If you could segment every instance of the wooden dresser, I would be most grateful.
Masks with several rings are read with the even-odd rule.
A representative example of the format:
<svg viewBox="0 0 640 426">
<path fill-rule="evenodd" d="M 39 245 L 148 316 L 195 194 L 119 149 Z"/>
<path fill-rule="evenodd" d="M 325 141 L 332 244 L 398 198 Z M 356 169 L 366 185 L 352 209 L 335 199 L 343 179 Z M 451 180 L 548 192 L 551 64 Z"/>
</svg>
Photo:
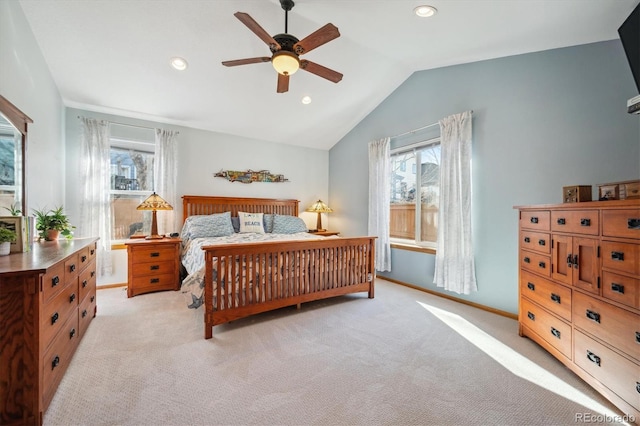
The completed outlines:
<svg viewBox="0 0 640 426">
<path fill-rule="evenodd" d="M 29 252 L 0 257 L 0 425 L 42 424 L 43 414 L 49 405 L 79 343 L 96 312 L 96 238 L 88 238 L 34 243 Z"/>
<path fill-rule="evenodd" d="M 534 340 L 612 402 L 622 411 L 640 422 L 640 199 L 516 207 L 519 211 L 519 334 Z"/>
<path fill-rule="evenodd" d="M 142 239 L 131 239 L 125 242 L 128 253 L 128 284 L 127 291 L 128 297 L 151 292 L 167 290 L 180 290 L 180 247 L 181 239 L 175 238 L 152 239 L 148 240 Z"/>
</svg>

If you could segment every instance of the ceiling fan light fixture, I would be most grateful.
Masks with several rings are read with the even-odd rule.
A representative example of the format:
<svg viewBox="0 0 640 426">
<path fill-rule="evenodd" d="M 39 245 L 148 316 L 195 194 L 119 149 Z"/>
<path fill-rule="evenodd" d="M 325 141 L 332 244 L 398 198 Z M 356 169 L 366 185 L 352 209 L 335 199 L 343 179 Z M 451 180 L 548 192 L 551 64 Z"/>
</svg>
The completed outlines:
<svg viewBox="0 0 640 426">
<path fill-rule="evenodd" d="M 428 5 L 421 5 L 414 8 L 414 13 L 419 17 L 430 17 L 434 16 L 437 12 L 437 10 L 435 7 Z"/>
<path fill-rule="evenodd" d="M 293 74 L 299 69 L 300 65 L 299 59 L 295 53 L 284 50 L 279 51 L 274 53 L 272 59 L 271 59 L 274 69 L 280 74 L 289 76 Z"/>
</svg>

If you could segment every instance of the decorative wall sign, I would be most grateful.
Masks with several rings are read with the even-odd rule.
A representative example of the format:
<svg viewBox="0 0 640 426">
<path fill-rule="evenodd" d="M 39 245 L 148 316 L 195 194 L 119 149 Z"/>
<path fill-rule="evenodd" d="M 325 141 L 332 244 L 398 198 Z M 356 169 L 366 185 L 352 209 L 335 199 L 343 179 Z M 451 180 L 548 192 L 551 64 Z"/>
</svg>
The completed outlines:
<svg viewBox="0 0 640 426">
<path fill-rule="evenodd" d="M 267 170 L 255 171 L 249 170 L 244 171 L 224 170 L 214 174 L 214 177 L 219 177 L 224 178 L 232 182 L 239 182 L 248 184 L 254 182 L 289 182 L 282 174 L 272 174 Z"/>
</svg>

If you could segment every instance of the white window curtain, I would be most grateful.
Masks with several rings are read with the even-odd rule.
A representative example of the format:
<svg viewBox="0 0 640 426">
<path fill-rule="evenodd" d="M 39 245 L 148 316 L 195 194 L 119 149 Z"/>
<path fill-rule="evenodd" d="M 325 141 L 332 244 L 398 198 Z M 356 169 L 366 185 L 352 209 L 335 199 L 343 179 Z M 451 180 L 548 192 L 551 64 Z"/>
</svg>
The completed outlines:
<svg viewBox="0 0 640 426">
<path fill-rule="evenodd" d="M 369 197 L 368 232 L 370 236 L 376 236 L 375 249 L 375 263 L 377 271 L 391 271 L 390 226 L 390 175 L 391 171 L 390 158 L 390 137 L 369 142 Z"/>
<path fill-rule="evenodd" d="M 171 211 L 160 211 L 157 216 L 158 226 L 158 231 L 160 235 L 172 233 L 178 230 L 175 211 L 178 202 L 176 192 L 177 170 L 177 141 L 178 131 L 155 129 L 155 157 L 154 168 L 155 184 L 154 189 L 156 193 L 175 208 Z"/>
<path fill-rule="evenodd" d="M 440 190 L 439 201 L 439 218 L 434 281 L 438 287 L 461 294 L 468 294 L 477 289 L 471 227 L 471 182 L 472 112 L 468 111 L 440 119 L 441 143 Z"/>
<path fill-rule="evenodd" d="M 111 244 L 111 222 L 110 183 L 110 147 L 108 121 L 80 117 L 81 123 L 83 129 L 82 134 L 80 158 L 81 170 L 81 193 L 80 222 L 76 231 L 76 236 L 87 237 L 99 237 L 97 244 L 97 268 L 98 276 L 110 275 L 112 271 Z"/>
</svg>

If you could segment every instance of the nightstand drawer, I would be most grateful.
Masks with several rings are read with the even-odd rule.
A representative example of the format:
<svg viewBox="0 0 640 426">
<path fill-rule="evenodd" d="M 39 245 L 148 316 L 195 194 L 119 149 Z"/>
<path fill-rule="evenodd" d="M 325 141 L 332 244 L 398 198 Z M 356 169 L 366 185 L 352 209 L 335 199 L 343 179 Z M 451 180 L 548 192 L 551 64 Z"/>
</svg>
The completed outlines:
<svg viewBox="0 0 640 426">
<path fill-rule="evenodd" d="M 134 263 L 132 273 L 133 271 L 134 276 L 139 277 L 151 275 L 173 274 L 175 270 L 174 261 L 173 259 L 166 261 L 161 261 L 160 259 L 157 261 L 142 263 Z"/>
<path fill-rule="evenodd" d="M 128 284 L 132 286 L 134 295 L 145 292 L 165 290 L 175 289 L 178 284 L 178 276 L 172 273 L 170 274 L 161 274 L 138 277 L 134 277 L 132 282 Z"/>
<path fill-rule="evenodd" d="M 144 247 L 135 248 L 132 252 L 134 264 L 144 262 L 157 262 L 170 260 L 173 261 L 178 254 L 176 248 L 178 246 L 174 246 L 164 245 L 166 246 Z"/>
</svg>

